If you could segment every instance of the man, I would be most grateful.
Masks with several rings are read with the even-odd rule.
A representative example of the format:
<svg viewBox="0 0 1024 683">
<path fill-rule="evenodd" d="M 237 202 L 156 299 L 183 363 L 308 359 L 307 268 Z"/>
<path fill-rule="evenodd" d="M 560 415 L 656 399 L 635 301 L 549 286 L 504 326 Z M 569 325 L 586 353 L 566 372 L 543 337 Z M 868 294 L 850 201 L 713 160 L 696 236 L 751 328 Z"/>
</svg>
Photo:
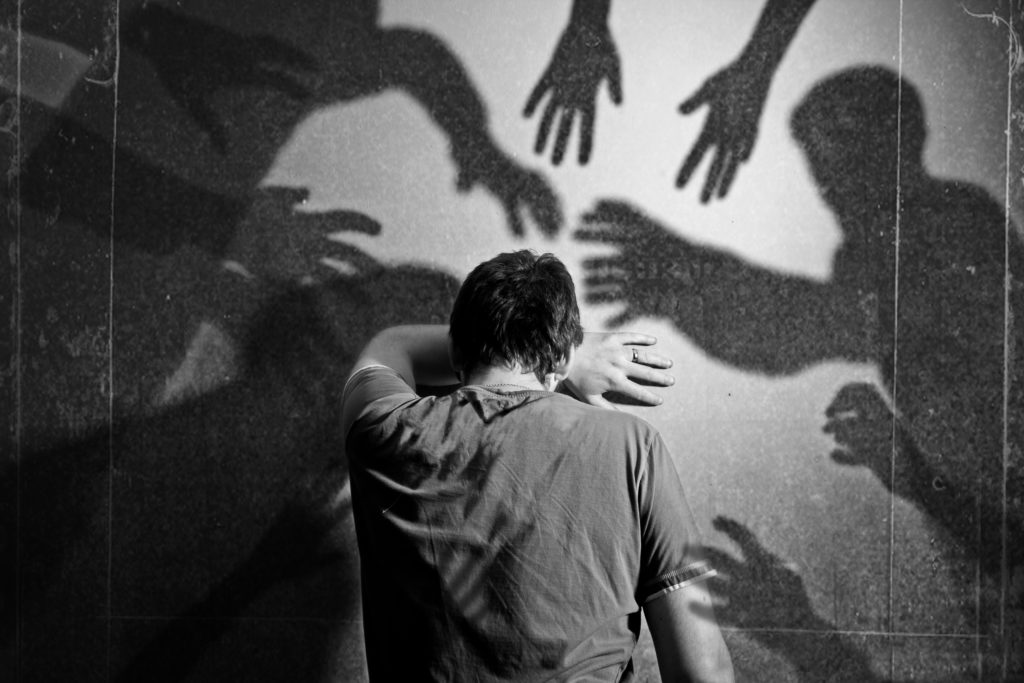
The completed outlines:
<svg viewBox="0 0 1024 683">
<path fill-rule="evenodd" d="M 650 393 L 629 378 L 666 385 L 663 360 L 634 346 L 624 355 L 623 342 L 649 344 L 654 340 L 636 334 L 584 340 L 571 276 L 554 256 L 521 251 L 499 255 L 475 268 L 462 285 L 451 314 L 450 326 L 391 327 L 373 339 L 356 362 L 344 393 L 343 418 L 362 568 L 364 625 L 370 677 L 375 680 L 625 680 L 632 675 L 631 655 L 639 633 L 641 607 L 647 616 L 664 680 L 732 681 L 731 661 L 715 619 L 704 580 L 715 574 L 698 553 L 700 540 L 670 456 L 656 430 L 635 416 L 583 403 L 553 390 L 567 384 L 595 404 L 604 390 L 618 391 L 652 403 Z M 415 386 L 452 383 L 457 375 L 463 386 L 447 396 L 418 396 Z"/>
</svg>

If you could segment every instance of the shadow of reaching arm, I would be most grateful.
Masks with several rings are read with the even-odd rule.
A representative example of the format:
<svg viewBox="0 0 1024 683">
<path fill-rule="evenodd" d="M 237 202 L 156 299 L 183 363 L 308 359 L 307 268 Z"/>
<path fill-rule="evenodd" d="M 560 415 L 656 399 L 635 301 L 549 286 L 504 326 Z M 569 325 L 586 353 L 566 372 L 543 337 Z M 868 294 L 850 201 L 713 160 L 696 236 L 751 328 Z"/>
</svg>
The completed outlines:
<svg viewBox="0 0 1024 683">
<path fill-rule="evenodd" d="M 714 197 L 724 198 L 732 185 L 740 164 L 748 160 L 756 142 L 760 119 L 772 80 L 788 46 L 815 0 L 767 0 L 752 36 L 740 56 L 733 62 L 706 80 L 698 90 L 679 106 L 679 112 L 688 115 L 706 104 L 709 109 L 701 134 L 684 161 L 676 180 L 676 186 L 681 188 L 688 184 L 694 172 L 707 154 L 712 153 L 712 161 L 700 197 L 702 204 Z"/>
<path fill-rule="evenodd" d="M 552 236 L 558 232 L 562 223 L 561 202 L 541 174 L 524 168 L 499 148 L 489 132 L 484 104 L 456 57 L 444 43 L 427 33 L 404 29 L 380 30 L 370 44 L 375 49 L 357 57 L 364 61 L 359 71 L 367 75 L 366 94 L 384 87 L 397 87 L 407 91 L 421 103 L 449 138 L 452 155 L 458 170 L 457 189 L 467 191 L 479 184 L 487 189 L 503 206 L 510 230 L 519 237 L 524 234 L 523 214 L 527 214 L 544 235 Z"/>
<path fill-rule="evenodd" d="M 199 187 L 177 177 L 119 146 L 111 150 L 111 142 L 68 117 L 60 116 L 47 136 L 25 161 L 20 188 L 20 201 L 52 217 L 69 216 L 97 235 L 109 236 L 113 230 L 114 239 L 152 254 L 168 254 L 189 243 L 217 257 L 222 256 L 245 209 L 245 203 Z"/>
<path fill-rule="evenodd" d="M 274 88 L 297 100 L 304 100 L 312 94 L 294 73 L 313 71 L 317 64 L 303 52 L 271 36 L 244 36 L 173 11 L 157 4 L 145 4 L 129 15 L 121 31 L 124 44 L 138 51 L 149 59 L 173 99 L 188 112 L 195 121 L 210 137 L 212 143 L 221 153 L 227 150 L 229 129 L 217 116 L 211 101 L 217 92 L 228 88 L 251 87 Z"/>
<path fill-rule="evenodd" d="M 614 254 L 585 260 L 585 296 L 588 303 L 622 303 L 625 307 L 609 324 L 616 327 L 641 317 L 666 318 L 707 353 L 740 368 L 771 374 L 795 373 L 819 361 L 835 358 L 862 360 L 870 357 L 870 318 L 852 295 L 835 287 L 777 273 L 745 263 L 741 259 L 716 250 L 691 243 L 624 202 L 604 200 L 583 217 L 583 227 L 576 232 L 576 239 L 616 247 Z"/>
<path fill-rule="evenodd" d="M 351 274 L 374 271 L 380 267 L 377 262 L 355 246 L 332 238 L 342 234 L 380 235 L 381 225 L 372 218 L 357 211 L 339 210 L 310 212 L 302 209 L 308 200 L 309 189 L 270 186 L 261 188 L 254 197 L 248 213 L 237 229 L 237 237 L 232 243 L 227 258 L 240 264 L 252 275 L 279 286 L 326 282 L 339 274 L 335 268 L 343 267 Z"/>
<path fill-rule="evenodd" d="M 710 564 L 722 574 L 710 584 L 716 602 L 714 611 L 721 625 L 740 628 L 770 649 L 778 652 L 792 663 L 802 681 L 879 681 L 870 667 L 870 658 L 814 612 L 803 581 L 795 569 L 767 550 L 747 527 L 727 517 L 718 517 L 712 522 L 715 528 L 729 537 L 739 547 L 741 558 L 712 547 L 704 549 Z"/>
<path fill-rule="evenodd" d="M 575 120 L 579 117 L 579 136 L 578 160 L 581 165 L 587 164 L 591 155 L 598 93 L 603 82 L 607 79 L 610 98 L 615 105 L 622 104 L 620 59 L 608 25 L 611 0 L 574 0 L 569 23 L 560 37 L 550 62 L 529 97 L 524 109 L 524 116 L 532 117 L 543 98 L 548 97 L 539 125 L 535 146 L 536 154 L 544 153 L 553 123 L 558 119 L 558 127 L 552 150 L 552 161 L 557 167 L 563 159 Z"/>
<path fill-rule="evenodd" d="M 834 436 L 837 448 L 832 453 L 833 460 L 842 465 L 865 467 L 891 492 L 916 506 L 934 522 L 949 533 L 959 546 L 955 555 L 977 556 L 983 573 L 998 577 L 1002 571 L 1004 545 L 1009 539 L 1024 537 L 1024 529 L 1019 510 L 1009 505 L 1005 535 L 1002 527 L 1004 510 L 1001 477 L 985 477 L 983 463 L 978 462 L 974 467 L 950 467 L 938 456 L 928 453 L 917 444 L 902 419 L 894 414 L 889 404 L 873 384 L 855 383 L 843 386 L 826 411 L 827 420 L 824 431 Z M 1007 561 L 1013 567 L 1024 561 L 1024 552 L 1009 541 Z M 994 454 L 974 453 L 977 459 L 987 458 L 997 464 Z"/>
</svg>

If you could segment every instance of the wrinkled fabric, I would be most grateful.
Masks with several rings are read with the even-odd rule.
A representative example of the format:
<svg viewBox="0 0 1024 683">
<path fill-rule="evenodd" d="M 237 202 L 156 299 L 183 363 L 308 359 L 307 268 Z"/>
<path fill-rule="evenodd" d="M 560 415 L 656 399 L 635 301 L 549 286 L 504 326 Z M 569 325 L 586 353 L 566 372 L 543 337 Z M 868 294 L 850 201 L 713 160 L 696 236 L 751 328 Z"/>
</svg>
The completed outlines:
<svg viewBox="0 0 1024 683">
<path fill-rule="evenodd" d="M 470 385 L 442 397 L 420 397 L 391 369 L 375 365 L 356 372 L 346 386 L 342 413 L 362 571 L 364 628 L 370 677 L 374 680 L 625 680 L 631 674 L 631 657 L 640 629 L 640 608 L 646 600 L 714 574 L 699 554 L 700 540 L 678 476 L 660 435 L 649 424 L 627 413 L 595 408 L 558 393 L 528 390 L 505 394 Z"/>
</svg>

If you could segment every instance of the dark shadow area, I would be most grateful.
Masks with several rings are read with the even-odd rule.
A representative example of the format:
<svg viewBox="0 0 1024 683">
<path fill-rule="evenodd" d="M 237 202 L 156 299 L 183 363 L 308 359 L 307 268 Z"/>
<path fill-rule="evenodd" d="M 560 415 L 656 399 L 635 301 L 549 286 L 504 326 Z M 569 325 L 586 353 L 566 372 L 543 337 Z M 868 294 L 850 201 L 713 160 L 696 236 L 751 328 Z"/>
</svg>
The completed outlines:
<svg viewBox="0 0 1024 683">
<path fill-rule="evenodd" d="M 706 547 L 704 551 L 709 561 L 721 574 L 709 583 L 714 603 L 714 615 L 723 626 L 739 628 L 770 650 L 780 653 L 794 668 L 799 680 L 809 683 L 823 681 L 869 683 L 894 682 L 892 678 L 879 674 L 872 667 L 872 657 L 858 646 L 854 635 L 841 632 L 834 625 L 817 615 L 813 608 L 799 571 L 768 550 L 746 526 L 728 517 L 716 517 L 713 522 L 714 528 L 727 536 L 739 551 L 739 556 L 713 547 Z M 966 679 L 954 677 L 932 680 L 951 683 Z M 1002 680 L 1002 677 L 990 676 L 979 680 Z"/>
<path fill-rule="evenodd" d="M 510 231 L 556 234 L 562 222 L 559 200 L 542 175 L 523 167 L 499 147 L 489 131 L 486 108 L 461 62 L 442 40 L 421 30 L 381 28 L 377 2 L 317 2 L 290 9 L 285 23 L 275 2 L 182 5 L 95 1 L 69 9 L 58 3 L 36 4 L 25 12 L 23 31 L 74 46 L 95 61 L 75 90 L 55 94 L 60 111 L 24 99 L 20 159 L 10 148 L 7 163 L 21 174 L 4 188 L 4 199 L 27 216 L 18 241 L 25 288 L 21 355 L 26 423 L 0 479 L 0 629 L 2 660 L 28 681 L 77 672 L 81 680 L 106 680 L 106 657 L 117 680 L 343 680 L 362 674 L 362 652 L 356 560 L 346 489 L 347 474 L 335 428 L 342 380 L 355 354 L 373 333 L 392 323 L 445 322 L 458 284 L 451 276 L 419 266 L 385 266 L 337 237 L 338 233 L 378 234 L 377 222 L 353 211 L 306 212 L 307 190 L 262 186 L 279 151 L 301 120 L 319 108 L 399 90 L 421 105 L 448 139 L 459 191 L 483 188 L 502 205 Z M 49 380 L 64 373 L 65 349 L 35 339 L 75 338 L 86 319 L 98 330 L 96 350 L 109 353 L 109 388 L 83 370 L 75 381 L 92 392 L 79 398 L 90 427 L 84 433 L 34 417 L 61 411 L 65 397 Z M 109 428 L 95 429 L 109 405 L 113 418 Z M 82 280 L 92 288 L 64 294 Z M 87 308 L 92 317 L 63 313 Z"/>
<path fill-rule="evenodd" d="M 1018 538 L 1024 537 L 1024 508 L 1021 504 L 1024 391 L 1019 373 L 1024 345 L 1024 244 L 998 204 L 979 187 L 929 175 L 921 159 L 927 131 L 923 107 L 914 87 L 880 66 L 845 70 L 818 83 L 795 109 L 791 126 L 825 202 L 834 214 L 844 235 L 828 282 L 818 282 L 757 267 L 727 253 L 690 242 L 624 202 L 602 201 L 584 219 L 579 239 L 616 246 L 617 253 L 586 262 L 587 301 L 624 304 L 615 326 L 640 317 L 666 318 L 710 356 L 745 370 L 773 375 L 794 373 L 828 360 L 874 362 L 881 368 L 888 396 L 863 386 L 844 387 L 827 412 L 827 430 L 836 435 L 839 464 L 868 466 L 886 487 L 917 506 L 950 533 L 949 553 L 978 559 L 986 587 L 984 620 L 990 630 L 1000 602 L 1012 611 L 1024 608 L 1024 599 L 999 584 L 1024 562 Z"/>
<path fill-rule="evenodd" d="M 21 486 L 20 567 L 20 613 L 31 622 L 106 611 L 108 589 L 114 616 L 164 623 L 135 651 L 125 648 L 114 661 L 117 681 L 186 680 L 196 664 L 244 619 L 308 620 L 344 624 L 358 623 L 358 566 L 347 491 L 347 468 L 336 426 L 341 384 L 355 355 L 379 328 L 400 322 L 436 323 L 445 320 L 459 283 L 447 275 L 417 266 L 383 267 L 364 257 L 360 276 L 338 277 L 321 285 L 285 289 L 254 316 L 243 356 L 245 370 L 237 381 L 147 417 L 127 420 L 88 439 L 24 457 L 19 472 L 9 468 L 0 484 L 5 488 L 17 476 Z M 348 628 L 335 637 L 307 643 L 300 651 L 277 653 L 283 662 L 304 661 L 329 679 L 331 664 L 361 656 L 361 629 Z M 264 671 L 252 670 L 244 659 L 236 664 L 239 680 L 277 680 Z M 12 538 L 13 517 L 5 517 L 3 539 Z"/>
</svg>

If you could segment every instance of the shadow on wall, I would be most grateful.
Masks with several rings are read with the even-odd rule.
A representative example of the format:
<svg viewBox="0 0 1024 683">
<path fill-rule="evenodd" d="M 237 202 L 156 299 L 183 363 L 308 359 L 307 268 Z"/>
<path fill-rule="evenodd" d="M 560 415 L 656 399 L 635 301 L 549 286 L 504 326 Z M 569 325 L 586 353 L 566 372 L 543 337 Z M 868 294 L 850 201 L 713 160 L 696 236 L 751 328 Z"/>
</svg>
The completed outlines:
<svg viewBox="0 0 1024 683">
<path fill-rule="evenodd" d="M 890 491 L 916 505 L 946 533 L 949 557 L 976 557 L 982 578 L 981 630 L 986 634 L 997 634 L 1001 604 L 1014 621 L 1024 612 L 1024 597 L 1013 583 L 1024 567 L 1024 549 L 1012 539 L 1024 537 L 1024 386 L 1016 370 L 1024 360 L 1024 245 L 998 205 L 979 187 L 929 176 L 921 161 L 926 132 L 923 107 L 914 87 L 883 67 L 858 67 L 835 74 L 816 85 L 795 110 L 791 125 L 822 195 L 845 235 L 834 258 L 831 281 L 820 283 L 759 268 L 730 255 L 688 241 L 623 201 L 601 201 L 585 218 L 578 239 L 615 245 L 619 253 L 586 262 L 587 301 L 625 304 L 613 326 L 644 316 L 666 318 L 711 356 L 743 369 L 773 375 L 793 373 L 827 360 L 874 361 L 882 370 L 889 395 L 861 383 L 845 386 L 827 409 L 825 430 L 836 437 L 835 463 L 868 467 Z"/>
<path fill-rule="evenodd" d="M 355 541 L 348 515 L 347 474 L 335 426 L 341 383 L 356 353 L 375 331 L 394 323 L 446 321 L 458 284 L 451 276 L 423 266 L 385 266 L 338 238 L 340 233 L 378 234 L 376 221 L 351 211 L 302 212 L 306 190 L 257 187 L 294 125 L 313 108 L 400 88 L 413 96 L 448 136 L 461 190 L 482 186 L 504 207 L 510 231 L 523 234 L 528 221 L 547 236 L 561 228 L 560 202 L 542 176 L 515 163 L 490 137 L 484 106 L 461 65 L 442 41 L 421 31 L 379 28 L 376 2 L 321 3 L 300 10 L 324 15 L 324 40 L 308 41 L 301 52 L 279 36 L 254 35 L 234 25 L 252 19 L 234 5 L 204 7 L 216 22 L 153 3 L 125 3 L 120 36 L 123 52 L 117 112 L 119 136 L 112 134 L 112 98 L 102 84 L 83 83 L 58 113 L 25 101 L 25 152 L 18 184 L 6 197 L 24 207 L 26 218 L 61 230 L 24 230 L 20 242 L 24 267 L 43 279 L 26 279 L 22 335 L 27 340 L 61 325 L 74 334 L 75 316 L 55 322 L 47 311 L 98 308 L 113 318 L 113 424 L 88 435 L 61 434 L 31 414 L 66 399 L 47 385 L 64 371 L 61 355 L 24 346 L 26 424 L 18 463 L 5 463 L 2 479 L 0 671 L 17 666 L 25 681 L 75 673 L 78 680 L 107 680 L 107 667 L 117 680 L 345 680 L 363 675 Z M 96 255 L 101 286 L 65 297 L 60 281 Z M 235 119 L 256 108 L 262 136 L 239 138 Z M 106 418 L 107 389 L 79 399 L 94 405 L 92 426 Z M 36 10 L 30 30 L 45 33 L 64 21 Z M 171 130 L 146 130 L 157 109 Z M 112 286 L 103 246 L 116 249 Z M 97 246 L 96 254 L 74 251 L 68 241 Z M 163 303 L 167 291 L 184 294 L 172 307 Z M 111 285 L 114 310 L 105 310 Z"/>
<path fill-rule="evenodd" d="M 254 669 L 253 659 L 235 652 L 234 674 L 249 680 L 283 680 L 305 670 L 309 680 L 358 672 L 361 665 L 357 560 L 347 492 L 347 469 L 335 423 L 340 386 L 354 357 L 378 327 L 412 320 L 435 323 L 445 320 L 459 283 L 449 276 L 420 267 L 376 268 L 359 276 L 281 292 L 256 316 L 247 346 L 245 373 L 239 380 L 148 417 L 127 420 L 86 440 L 49 451 L 25 454 L 20 471 L 7 471 L 4 490 L 16 476 L 21 487 L 20 566 L 22 643 L 44 638 L 55 662 L 24 661 L 29 681 L 84 655 L 43 630 L 73 613 L 102 614 L 106 611 L 108 571 L 112 614 L 139 622 L 154 631 L 146 641 L 130 631 L 112 643 L 118 681 L 183 680 L 225 633 L 245 619 L 311 620 L 330 627 L 321 641 L 307 642 L 294 651 L 276 651 L 277 669 Z"/>
</svg>

